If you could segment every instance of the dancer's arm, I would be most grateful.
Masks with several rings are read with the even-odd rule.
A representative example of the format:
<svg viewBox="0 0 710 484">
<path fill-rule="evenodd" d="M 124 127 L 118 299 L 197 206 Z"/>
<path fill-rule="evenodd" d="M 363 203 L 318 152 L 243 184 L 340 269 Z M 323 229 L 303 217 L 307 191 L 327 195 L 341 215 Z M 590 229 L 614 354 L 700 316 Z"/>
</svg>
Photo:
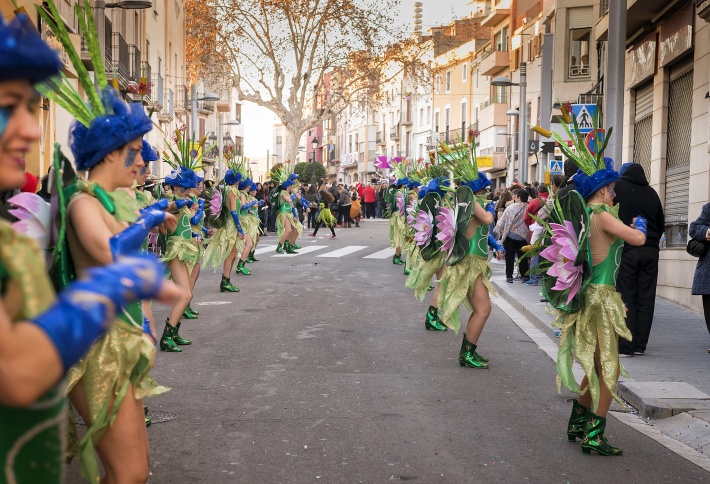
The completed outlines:
<svg viewBox="0 0 710 484">
<path fill-rule="evenodd" d="M 237 196 L 233 193 L 229 192 L 227 196 L 227 205 L 229 208 L 233 219 L 237 228 L 239 239 L 244 238 L 244 234 L 236 208 Z"/>
<path fill-rule="evenodd" d="M 490 225 L 494 220 L 492 213 L 487 211 L 477 203 L 474 202 L 473 212 L 473 216 L 477 219 L 483 224 Z"/>
<path fill-rule="evenodd" d="M 634 246 L 644 246 L 646 239 L 646 231 L 645 220 L 641 217 L 636 217 L 629 227 L 612 215 L 606 212 L 601 212 L 593 216 L 598 217 L 597 222 L 599 229 L 614 237 L 620 238 L 627 243 Z"/>
</svg>

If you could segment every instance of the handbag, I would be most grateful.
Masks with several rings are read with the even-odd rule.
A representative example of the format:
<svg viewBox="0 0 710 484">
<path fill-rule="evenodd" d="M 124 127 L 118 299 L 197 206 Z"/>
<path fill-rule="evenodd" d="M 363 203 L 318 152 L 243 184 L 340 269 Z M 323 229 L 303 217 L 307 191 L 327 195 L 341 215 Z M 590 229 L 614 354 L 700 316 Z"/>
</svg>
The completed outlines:
<svg viewBox="0 0 710 484">
<path fill-rule="evenodd" d="M 686 248 L 686 252 L 691 256 L 700 258 L 704 256 L 707 252 L 710 244 L 704 241 L 700 241 L 691 238 L 688 242 Z"/>
</svg>

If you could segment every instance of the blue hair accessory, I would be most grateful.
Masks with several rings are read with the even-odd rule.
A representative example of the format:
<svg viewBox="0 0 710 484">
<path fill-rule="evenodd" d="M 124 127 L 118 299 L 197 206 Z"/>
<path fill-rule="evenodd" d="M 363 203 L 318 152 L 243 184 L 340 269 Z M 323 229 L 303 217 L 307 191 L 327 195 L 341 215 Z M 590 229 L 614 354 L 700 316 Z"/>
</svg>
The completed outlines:
<svg viewBox="0 0 710 484">
<path fill-rule="evenodd" d="M 411 182 L 410 181 L 407 177 L 405 177 L 403 178 L 399 179 L 394 183 L 398 186 L 407 185 Z"/>
<path fill-rule="evenodd" d="M 248 177 L 246 177 L 241 180 L 238 184 L 238 189 L 240 190 L 244 190 L 250 186 L 251 186 L 252 182 L 252 180 Z"/>
<path fill-rule="evenodd" d="M 491 181 L 488 179 L 484 173 L 479 171 L 478 174 L 478 178 L 474 180 L 463 181 L 462 185 L 468 186 L 474 194 L 479 191 L 484 189 L 491 185 Z"/>
<path fill-rule="evenodd" d="M 141 103 L 126 104 L 121 98 L 119 93 L 112 88 L 106 87 L 102 93 L 102 102 L 107 113 L 94 118 L 88 128 L 76 120 L 70 128 L 69 139 L 70 146 L 74 155 L 76 167 L 81 171 L 89 170 L 100 162 L 110 153 L 121 148 L 137 138 L 141 138 L 152 129 L 152 121 L 145 113 Z"/>
<path fill-rule="evenodd" d="M 289 179 L 284 182 L 281 184 L 282 189 L 286 189 L 293 185 L 294 185 L 294 181 L 290 179 Z"/>
<path fill-rule="evenodd" d="M 249 188 L 249 191 L 256 191 L 258 189 L 257 184 L 252 181 L 252 182 Z"/>
<path fill-rule="evenodd" d="M 226 171 L 224 180 L 227 185 L 233 185 L 238 183 L 242 178 L 242 174 L 239 172 L 234 172 L 234 171 L 230 169 Z"/>
<path fill-rule="evenodd" d="M 183 167 L 179 167 L 179 169 L 172 171 L 169 175 L 165 177 L 165 183 L 171 186 L 175 186 L 188 189 L 189 188 L 196 188 L 198 183 L 198 178 L 193 170 Z"/>
<path fill-rule="evenodd" d="M 407 188 L 411 190 L 421 186 L 421 184 L 416 180 L 411 180 L 411 178 L 407 184 Z"/>
<path fill-rule="evenodd" d="M 617 181 L 621 178 L 620 174 L 613 169 L 613 159 L 604 156 L 604 162 L 607 168 L 596 171 L 592 176 L 588 175 L 580 169 L 574 177 L 576 191 L 585 199 L 586 199 L 602 188 Z"/>
<path fill-rule="evenodd" d="M 157 153 L 146 140 L 142 140 L 142 147 L 141 154 L 143 161 L 147 163 L 153 161 L 157 161 L 159 158 Z"/>
<path fill-rule="evenodd" d="M 19 79 L 25 79 L 34 84 L 45 80 L 59 73 L 62 65 L 56 52 L 49 47 L 42 39 L 27 15 L 20 13 L 9 24 L 5 24 L 3 17 L 0 14 L 0 81 Z"/>
</svg>

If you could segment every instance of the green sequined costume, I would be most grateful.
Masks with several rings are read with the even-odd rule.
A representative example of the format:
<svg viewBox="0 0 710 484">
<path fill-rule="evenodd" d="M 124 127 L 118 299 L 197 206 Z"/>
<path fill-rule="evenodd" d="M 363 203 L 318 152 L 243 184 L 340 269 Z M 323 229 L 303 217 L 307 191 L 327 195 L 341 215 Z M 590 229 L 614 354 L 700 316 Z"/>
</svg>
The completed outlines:
<svg viewBox="0 0 710 484">
<path fill-rule="evenodd" d="M 66 399 L 62 388 L 56 385 L 33 404 L 24 408 L 11 407 L 0 405 L 0 483 L 42 484 L 61 484 L 64 475 L 63 455 L 66 445 Z M 6 222 L 0 220 L 0 293 L 4 308 L 12 323 L 28 320 L 47 310 L 55 299 L 54 292 L 43 262 L 45 256 L 33 240 L 18 233 Z"/>
<path fill-rule="evenodd" d="M 277 228 L 277 239 L 280 240 L 285 230 L 285 220 L 288 219 L 291 223 L 292 228 L 295 229 L 299 236 L 302 234 L 303 228 L 302 224 L 293 216 L 292 209 L 292 204 L 290 203 L 281 202 L 279 207 L 279 211 L 276 222 Z"/>
<path fill-rule="evenodd" d="M 253 244 L 252 251 L 257 243 L 260 221 L 258 217 L 258 205 L 253 205 L 240 221 L 246 234 L 250 235 Z M 256 198 L 247 195 L 246 202 L 249 203 L 256 200 Z"/>
<path fill-rule="evenodd" d="M 193 240 L 192 233 L 192 228 L 190 220 L 192 214 L 189 208 L 186 206 L 179 210 L 176 215 L 178 222 L 176 229 L 169 235 L 166 245 L 165 252 L 161 260 L 167 264 L 176 258 L 186 264 L 189 274 L 200 259 L 200 245 Z M 178 197 L 172 196 L 172 200 L 178 199 Z"/>
<path fill-rule="evenodd" d="M 473 310 L 468 301 L 467 294 L 474 291 L 476 280 L 480 277 L 489 293 L 495 293 L 490 283 L 492 272 L 488 263 L 488 250 L 487 239 L 490 225 L 482 224 L 477 227 L 473 237 L 469 241 L 469 250 L 467 255 L 459 262 L 453 265 L 447 265 L 440 284 L 441 290 L 438 301 L 438 310 L 445 325 L 457 332 L 460 328 L 460 306 L 462 302 L 469 311 Z M 484 207 L 484 202 L 477 199 L 476 203 Z"/>
<path fill-rule="evenodd" d="M 100 440 L 108 426 L 112 424 L 131 385 L 136 400 L 165 393 L 170 389 L 157 384 L 149 375 L 156 350 L 152 340 L 143 333 L 143 320 L 142 303 L 139 301 L 125 306 L 114 321 L 110 330 L 93 345 L 89 351 L 67 374 L 67 393 L 71 392 L 77 383 L 82 382 L 90 418 L 92 423 L 78 444 L 81 474 L 91 482 L 98 482 L 99 474 L 98 463 L 94 448 Z M 123 205 L 124 197 L 117 192 L 108 194 L 115 204 L 113 214 L 116 219 L 130 217 L 133 205 Z M 78 183 L 79 191 L 95 196 L 100 187 L 94 183 Z M 69 435 L 75 438 L 76 434 L 75 428 Z M 113 397 L 114 401 L 109 410 L 109 403 Z M 77 450 L 71 445 L 72 453 Z"/>
<path fill-rule="evenodd" d="M 593 412 L 597 411 L 600 392 L 600 379 L 615 397 L 616 384 L 620 371 L 623 376 L 628 376 L 619 361 L 618 352 L 618 338 L 633 339 L 631 334 L 625 323 L 625 310 L 620 294 L 615 290 L 615 285 L 623 248 L 623 241 L 617 238 L 612 244 L 606 259 L 592 267 L 592 279 L 583 291 L 583 308 L 573 314 L 561 312 L 553 324 L 562 330 L 557 361 L 558 379 L 558 388 L 563 385 L 571 391 L 583 394 L 590 390 L 593 403 Z M 585 372 L 589 382 L 589 387 L 580 389 L 572 373 L 573 353 L 575 354 Z M 604 211 L 618 217 L 618 206 L 611 208 L 603 204 L 596 204 L 588 209 L 591 215 Z M 594 353 L 599 350 L 602 374 L 598 376 L 594 363 Z"/>
<path fill-rule="evenodd" d="M 224 226 L 216 230 L 210 241 L 204 253 L 203 265 L 206 267 L 211 266 L 216 271 L 224 262 L 233 249 L 236 247 L 239 240 L 239 234 L 235 222 L 229 213 L 225 220 Z M 227 200 L 227 195 L 231 194 L 236 197 L 236 210 L 239 211 L 241 206 L 237 187 L 227 185 L 222 210 L 232 211 L 226 206 Z"/>
</svg>

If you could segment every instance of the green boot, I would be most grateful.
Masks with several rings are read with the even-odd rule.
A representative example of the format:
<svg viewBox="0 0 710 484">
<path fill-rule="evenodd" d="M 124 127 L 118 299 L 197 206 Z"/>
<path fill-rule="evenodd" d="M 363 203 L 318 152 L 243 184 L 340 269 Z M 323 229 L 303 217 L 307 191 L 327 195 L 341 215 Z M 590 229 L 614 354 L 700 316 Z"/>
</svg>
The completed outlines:
<svg viewBox="0 0 710 484">
<path fill-rule="evenodd" d="M 411 271 L 407 269 L 406 264 L 404 268 L 403 274 L 407 276 L 411 274 Z"/>
<path fill-rule="evenodd" d="M 222 279 L 220 285 L 220 292 L 238 292 L 240 291 L 239 287 L 232 284 L 230 278 L 228 277 L 222 276 Z"/>
<path fill-rule="evenodd" d="M 252 250 L 248 256 L 246 262 L 250 263 L 254 262 L 258 262 L 259 260 L 255 258 L 255 250 Z"/>
<path fill-rule="evenodd" d="M 401 256 L 395 254 L 393 257 L 393 264 L 396 265 L 400 265 L 404 264 L 404 262 L 401 258 Z"/>
<path fill-rule="evenodd" d="M 481 369 L 488 369 L 487 360 L 486 361 L 479 355 L 476 352 L 477 345 L 471 343 L 466 339 L 466 335 L 464 333 L 462 345 L 459 356 L 459 360 L 460 366 L 465 367 Z"/>
<path fill-rule="evenodd" d="M 579 403 L 577 399 L 574 399 L 572 411 L 569 420 L 567 430 L 567 434 L 569 442 L 575 442 L 577 438 L 584 439 L 586 422 L 586 413 L 587 409 Z"/>
<path fill-rule="evenodd" d="M 284 252 L 282 243 L 279 242 L 276 249 L 276 252 L 280 254 L 283 254 Z"/>
<path fill-rule="evenodd" d="M 287 254 L 297 254 L 296 250 L 293 248 L 289 241 L 286 241 L 284 244 L 284 249 Z"/>
<path fill-rule="evenodd" d="M 177 324 L 174 329 L 173 334 L 173 340 L 176 345 L 188 345 L 193 344 L 191 340 L 184 339 L 179 333 L 179 328 L 180 330 L 181 323 L 177 323 Z"/>
<path fill-rule="evenodd" d="M 177 352 L 182 352 L 181 348 L 177 347 L 173 339 L 173 336 L 175 332 L 175 328 L 169 324 L 168 320 L 166 320 L 166 324 L 160 341 L 160 351 Z"/>
<path fill-rule="evenodd" d="M 587 409 L 586 412 L 586 419 L 585 434 L 581 443 L 582 453 L 589 454 L 593 450 L 604 456 L 618 456 L 622 455 L 623 451 L 610 445 L 604 435 L 607 419 L 599 416 Z"/>
<path fill-rule="evenodd" d="M 241 260 L 240 259 L 237 265 L 236 272 L 237 274 L 250 275 L 251 271 L 245 267 L 245 261 Z"/>
<path fill-rule="evenodd" d="M 438 314 L 438 310 L 435 306 L 431 305 L 428 310 L 425 321 L 425 330 L 443 331 L 447 331 L 448 329 L 442 322 Z"/>
<path fill-rule="evenodd" d="M 191 307 L 189 304 L 187 308 L 193 315 L 198 316 L 199 316 L 200 313 L 192 308 Z"/>
<path fill-rule="evenodd" d="M 299 246 L 295 243 L 291 243 L 293 244 L 290 244 L 293 249 L 296 250 L 303 248 Z"/>
<path fill-rule="evenodd" d="M 184 311 L 183 314 L 183 318 L 188 319 L 196 319 L 198 318 L 198 314 L 194 312 L 190 306 L 188 305 Z"/>
</svg>

